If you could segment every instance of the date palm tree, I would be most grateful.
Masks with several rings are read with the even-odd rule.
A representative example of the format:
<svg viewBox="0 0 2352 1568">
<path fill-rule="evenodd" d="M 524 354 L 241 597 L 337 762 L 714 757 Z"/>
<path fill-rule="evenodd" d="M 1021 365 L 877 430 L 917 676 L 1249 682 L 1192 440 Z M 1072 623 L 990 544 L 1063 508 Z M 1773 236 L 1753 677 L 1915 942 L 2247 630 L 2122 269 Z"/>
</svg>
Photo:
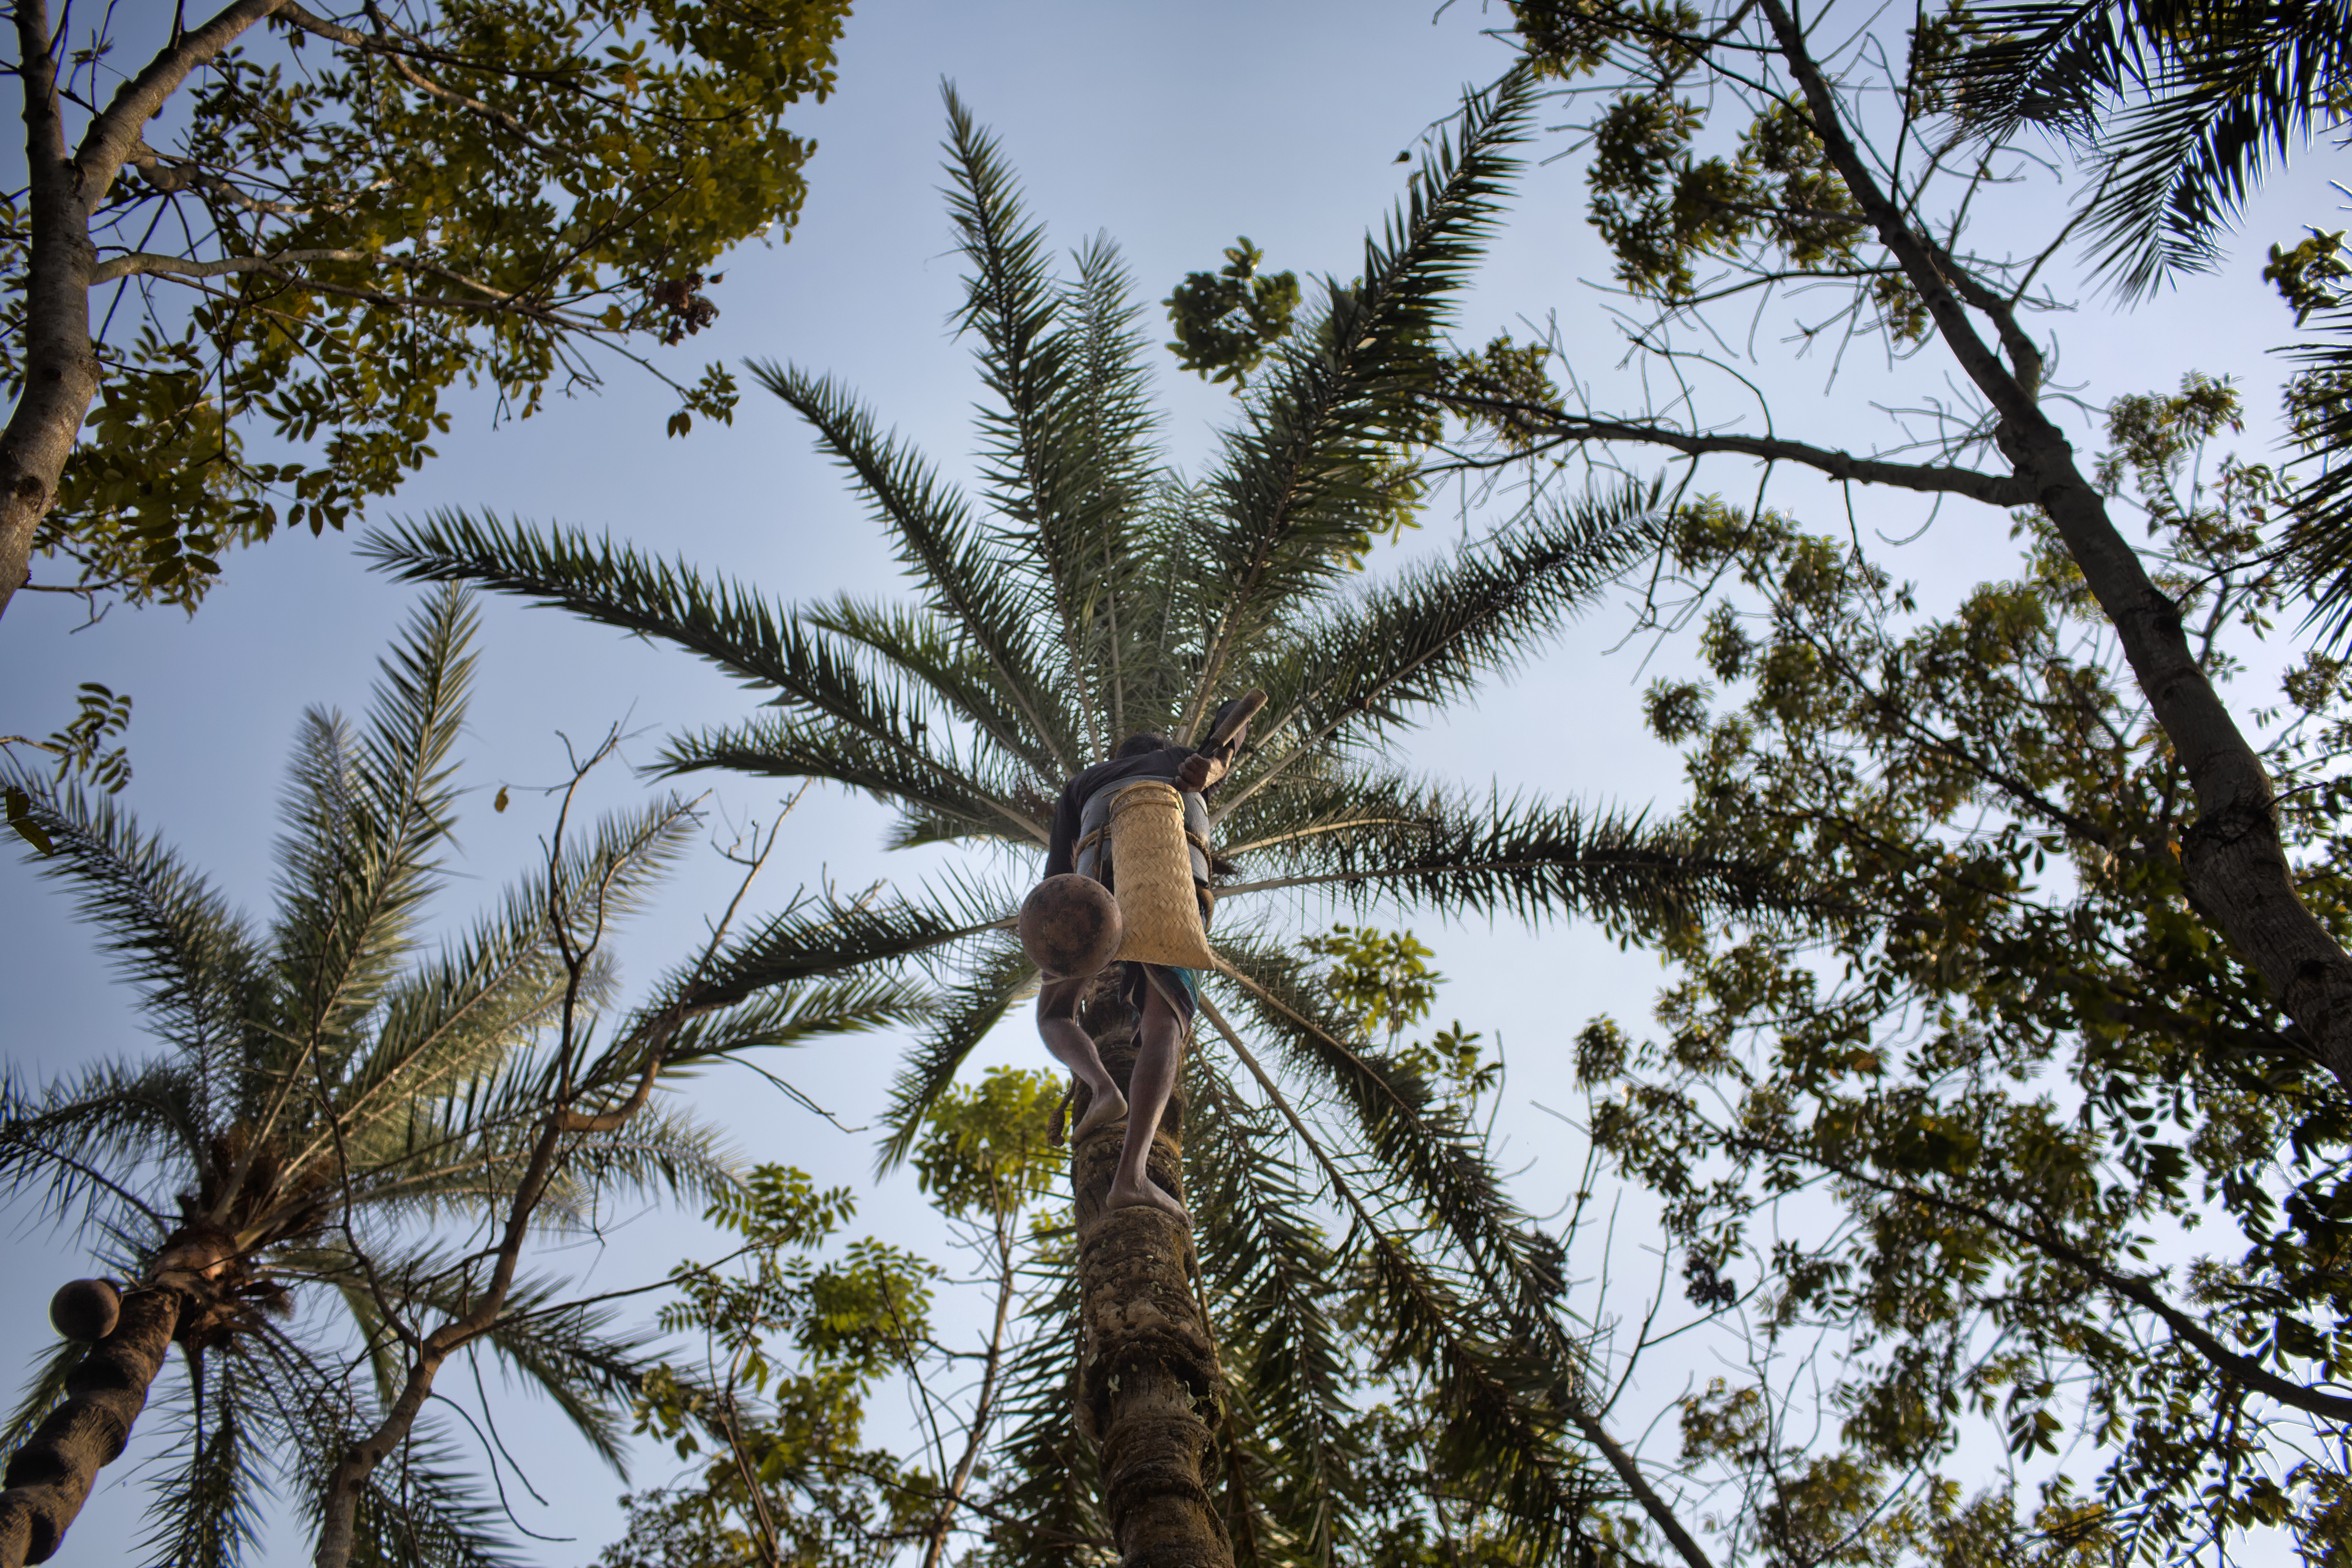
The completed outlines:
<svg viewBox="0 0 2352 1568">
<path fill-rule="evenodd" d="M 690 1115 L 627 1094 L 659 1071 L 914 1017 L 919 996 L 880 973 L 825 980 L 845 933 L 837 922 L 789 912 L 659 985 L 644 1007 L 625 1008 L 598 933 L 642 904 L 698 830 L 692 803 L 671 798 L 556 842 L 548 865 L 447 945 L 428 946 L 425 921 L 454 824 L 457 746 L 474 667 L 467 596 L 446 589 L 419 610 L 386 661 L 364 726 L 314 709 L 299 730 L 285 805 L 275 908 L 266 925 L 245 918 L 179 854 L 106 799 L 18 778 L 55 852 L 41 869 L 71 889 L 139 997 L 160 1052 L 98 1062 L 47 1084 L 0 1076 L 0 1183 L 16 1203 L 69 1220 L 103 1273 L 129 1283 L 119 1326 L 94 1347 L 60 1342 L 8 1420 L 0 1561 L 46 1559 L 152 1392 L 175 1434 L 175 1458 L 152 1505 L 149 1552 L 188 1568 L 236 1563 L 250 1546 L 273 1469 L 331 1520 L 323 1479 L 333 1469 L 356 1502 L 342 1511 L 378 1563 L 482 1563 L 503 1559 L 491 1507 L 463 1470 L 457 1433 L 422 1419 L 397 1442 L 404 1460 L 376 1471 L 337 1469 L 416 1379 L 422 1325 L 456 1321 L 499 1290 L 478 1245 L 485 1209 L 498 1225 L 519 1210 L 535 1235 L 587 1222 L 616 1195 L 705 1200 L 735 1180 L 714 1131 Z M 551 1399 L 599 1455 L 617 1468 L 641 1342 L 602 1308 L 565 1304 L 558 1279 L 514 1277 L 495 1316 L 451 1354 L 488 1354 Z M 176 1343 L 189 1375 L 150 1387 Z M 608 1044 L 573 1051 L 600 1017 Z M 850 966 L 873 957 L 848 936 Z"/>
<path fill-rule="evenodd" d="M 1139 729 L 1192 737 L 1225 695 L 1260 685 L 1271 700 L 1215 806 L 1220 852 L 1244 877 L 1218 908 L 1216 940 L 1232 967 L 1211 992 L 1244 1010 L 1267 1051 L 1195 1051 L 1153 1157 L 1154 1180 L 1192 1197 L 1193 1236 L 1160 1210 L 1106 1207 L 1116 1136 L 1096 1134 L 1073 1152 L 1077 1225 L 1059 1332 L 1034 1341 L 1007 1397 L 1021 1416 L 991 1517 L 1035 1521 L 1034 1544 L 1003 1525 L 1003 1551 L 1060 1561 L 1070 1540 L 1115 1538 L 1127 1563 L 1325 1560 L 1348 1544 L 1354 1456 L 1333 1290 L 1358 1290 L 1381 1352 L 1440 1368 L 1453 1443 L 1536 1538 L 1573 1531 L 1603 1482 L 1562 1446 L 1585 1403 L 1576 1350 L 1558 1322 L 1559 1271 L 1465 1127 L 1412 1070 L 1362 1050 L 1319 998 L 1264 894 L 1283 890 L 1366 908 L 1596 919 L 1627 931 L 1758 908 L 1766 884 L 1738 862 L 1643 818 L 1425 779 L 1396 766 L 1391 740 L 1511 666 L 1658 546 L 1665 526 L 1656 490 L 1638 486 L 1527 512 L 1496 532 L 1369 585 L 1349 563 L 1393 517 L 1396 451 L 1427 419 L 1418 396 L 1439 371 L 1448 302 L 1474 263 L 1530 111 L 1533 83 L 1520 77 L 1469 99 L 1388 225 L 1243 402 L 1210 473 L 1193 481 L 1167 467 L 1131 282 L 1107 241 L 1080 246 L 1062 277 L 997 146 L 949 93 L 950 210 L 970 271 L 960 328 L 975 339 L 985 391 L 979 497 L 950 484 L 837 382 L 792 365 L 755 364 L 756 379 L 805 419 L 892 541 L 916 591 L 907 603 L 837 598 L 780 607 L 752 588 L 576 531 L 450 512 L 376 533 L 367 548 L 404 578 L 478 582 L 687 649 L 767 695 L 767 717 L 670 739 L 661 768 L 834 781 L 893 806 L 895 847 L 954 841 L 978 852 L 933 920 L 955 968 L 949 1001 L 897 1079 L 884 1162 L 899 1160 L 968 1053 L 1037 980 L 1007 926 L 1066 779 Z M 1122 1009 L 1099 996 L 1087 1016 L 1116 1078 L 1133 1057 Z"/>
</svg>

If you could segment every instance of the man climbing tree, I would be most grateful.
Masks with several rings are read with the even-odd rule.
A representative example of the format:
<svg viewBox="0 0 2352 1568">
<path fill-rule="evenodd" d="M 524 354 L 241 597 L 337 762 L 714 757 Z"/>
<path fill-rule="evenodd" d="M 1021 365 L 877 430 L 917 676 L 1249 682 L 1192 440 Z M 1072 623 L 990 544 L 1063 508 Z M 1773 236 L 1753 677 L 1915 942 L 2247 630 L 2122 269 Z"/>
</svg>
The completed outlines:
<svg viewBox="0 0 2352 1568">
<path fill-rule="evenodd" d="M 1189 1040 L 1199 1002 L 1198 971 L 1184 967 L 1129 960 L 1119 981 L 1120 998 L 1139 1019 L 1139 1050 L 1126 1095 L 1107 1071 L 1094 1040 L 1075 1015 L 1095 971 L 1076 956 L 1029 940 L 1030 923 L 1024 907 L 1024 937 L 1046 977 L 1040 995 L 1038 1029 L 1046 1045 L 1089 1092 L 1089 1104 L 1072 1135 L 1074 1144 L 1125 1116 L 1129 1126 L 1108 1200 L 1112 1207 L 1150 1205 L 1190 1221 L 1181 1201 L 1150 1180 L 1146 1171 L 1150 1146 L 1172 1090 L 1183 1044 Z M 1098 881 L 1107 860 L 1108 808 L 1116 787 L 1148 779 L 1172 779 L 1182 792 L 1186 821 L 1207 825 L 1203 794 L 1223 780 L 1246 733 L 1248 718 L 1265 704 L 1265 693 L 1257 690 L 1221 706 L 1207 739 L 1197 748 L 1181 747 L 1159 732 L 1142 732 L 1123 742 L 1113 758 L 1083 771 L 1066 786 L 1056 807 L 1045 870 L 1046 882 L 1030 902 L 1053 902 L 1055 878 L 1075 874 Z M 1189 848 L 1204 928 L 1212 901 L 1208 879 L 1213 867 L 1202 832 Z"/>
</svg>

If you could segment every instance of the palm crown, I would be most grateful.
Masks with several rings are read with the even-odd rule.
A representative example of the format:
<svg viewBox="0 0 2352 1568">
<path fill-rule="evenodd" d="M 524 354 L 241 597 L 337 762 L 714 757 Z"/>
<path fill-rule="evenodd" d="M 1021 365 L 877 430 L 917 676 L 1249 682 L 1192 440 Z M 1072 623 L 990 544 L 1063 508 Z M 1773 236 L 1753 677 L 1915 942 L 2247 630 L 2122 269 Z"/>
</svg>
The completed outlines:
<svg viewBox="0 0 2352 1568">
<path fill-rule="evenodd" d="M 234 1562 L 250 1542 L 273 1459 L 315 1503 L 318 1476 L 397 1380 L 399 1347 L 383 1314 L 446 1313 L 480 1282 L 455 1239 L 516 1184 L 562 1072 L 551 1035 L 577 1036 L 601 1013 L 613 1027 L 602 1049 L 570 1054 L 572 1086 L 626 1085 L 658 1036 L 662 1067 L 912 1017 L 919 998 L 884 977 L 817 980 L 799 959 L 824 925 L 789 912 L 690 973 L 669 977 L 645 1008 L 620 1008 L 611 965 L 591 965 L 582 998 L 562 949 L 639 904 L 696 831 L 690 804 L 675 799 L 604 822 L 454 942 L 430 952 L 422 929 L 457 800 L 452 754 L 466 712 L 473 616 L 461 591 L 443 591 L 418 612 L 389 660 L 364 727 L 316 709 L 303 721 L 284 805 L 276 909 L 265 926 L 245 919 L 182 858 L 110 802 L 25 781 L 57 851 L 43 869 L 71 886 L 134 988 L 162 1053 L 100 1064 L 47 1086 L 0 1080 L 0 1182 L 77 1223 L 115 1275 L 139 1281 L 165 1248 L 202 1234 L 231 1256 L 215 1299 L 178 1322 L 193 1376 L 167 1391 L 165 1410 L 190 1439 L 153 1507 L 156 1550 L 184 1565 Z M 523 1282 L 484 1343 L 514 1372 L 551 1398 L 602 1456 L 615 1465 L 641 1342 L 599 1311 L 563 1306 L 554 1279 Z M 614 1134 L 571 1140 L 540 1214 L 554 1228 L 583 1219 L 615 1192 L 703 1197 L 733 1186 L 730 1164 L 710 1130 L 689 1116 L 650 1105 Z M 386 1562 L 479 1562 L 499 1556 L 488 1506 L 461 1478 L 440 1434 L 424 1432 L 405 1465 L 362 1498 L 364 1533 Z M 12 1450 L 55 1402 L 81 1345 L 65 1343 L 36 1376 L 5 1440 Z M 349 1344 L 310 1313 L 278 1322 L 305 1299 L 332 1296 L 349 1310 L 377 1388 L 352 1389 Z"/>
<path fill-rule="evenodd" d="M 1349 283 L 1328 286 L 1318 322 L 1282 350 L 1197 483 L 1165 466 L 1130 280 L 1107 242 L 1082 246 L 1062 279 L 995 144 L 949 94 L 950 209 L 970 271 L 959 327 L 976 340 L 986 392 L 978 501 L 949 483 L 834 381 L 786 365 L 755 364 L 757 379 L 802 414 L 850 476 L 919 590 L 914 603 L 836 598 L 782 610 L 751 589 L 583 534 L 449 512 L 373 535 L 368 549 L 404 577 L 480 582 L 684 647 L 772 695 L 773 717 L 671 739 L 662 767 L 833 780 L 895 807 L 892 845 L 977 841 L 1022 864 L 1043 848 L 1064 781 L 1139 728 L 1190 741 L 1225 695 L 1260 685 L 1271 698 L 1214 806 L 1220 852 L 1249 879 L 1225 891 L 1319 890 L 1350 906 L 1597 917 L 1626 929 L 1761 907 L 1768 885 L 1738 860 L 1640 817 L 1474 791 L 1403 773 L 1386 758 L 1392 734 L 1476 690 L 1660 544 L 1666 523 L 1647 487 L 1531 509 L 1494 534 L 1365 587 L 1348 562 L 1393 515 L 1392 463 L 1438 364 L 1446 313 L 1495 209 L 1532 99 L 1524 76 L 1471 99 Z M 1465 1126 L 1411 1068 L 1371 1053 L 1265 918 L 1235 927 L 1221 904 L 1217 941 L 1279 1053 L 1261 1106 L 1251 1110 L 1217 1065 L 1195 1057 L 1192 1140 L 1201 1268 L 1230 1377 L 1250 1394 L 1231 1483 L 1283 1504 L 1288 1539 L 1328 1552 L 1352 1457 L 1331 1295 L 1339 1279 L 1377 1297 L 1385 1345 L 1439 1366 L 1457 1430 L 1522 1519 L 1564 1524 L 1591 1493 L 1553 1448 L 1575 1388 L 1577 1357 L 1549 1316 L 1559 1280 Z M 1019 889 L 980 869 L 875 915 L 947 959 L 953 996 L 899 1076 L 885 1159 L 899 1158 L 967 1053 L 1036 979 L 1006 926 Z M 1068 1414 L 1051 1350 L 1030 1364 L 1029 1423 L 1014 1445 L 1067 1500 L 1069 1473 L 1044 1461 Z M 1349 1240 L 1334 1248 L 1318 1202 L 1281 1171 L 1290 1159 L 1318 1167 Z"/>
</svg>

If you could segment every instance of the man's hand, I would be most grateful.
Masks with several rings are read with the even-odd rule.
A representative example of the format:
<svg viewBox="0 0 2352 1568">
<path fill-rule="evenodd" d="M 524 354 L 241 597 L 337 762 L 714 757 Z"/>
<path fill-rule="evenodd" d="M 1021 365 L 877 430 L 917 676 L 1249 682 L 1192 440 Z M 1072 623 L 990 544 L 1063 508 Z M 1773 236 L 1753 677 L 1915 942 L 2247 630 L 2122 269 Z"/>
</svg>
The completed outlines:
<svg viewBox="0 0 2352 1568">
<path fill-rule="evenodd" d="M 1179 779 L 1183 789 L 1198 793 L 1222 779 L 1226 767 L 1222 759 L 1206 753 L 1195 752 L 1186 759 L 1180 768 Z"/>
</svg>

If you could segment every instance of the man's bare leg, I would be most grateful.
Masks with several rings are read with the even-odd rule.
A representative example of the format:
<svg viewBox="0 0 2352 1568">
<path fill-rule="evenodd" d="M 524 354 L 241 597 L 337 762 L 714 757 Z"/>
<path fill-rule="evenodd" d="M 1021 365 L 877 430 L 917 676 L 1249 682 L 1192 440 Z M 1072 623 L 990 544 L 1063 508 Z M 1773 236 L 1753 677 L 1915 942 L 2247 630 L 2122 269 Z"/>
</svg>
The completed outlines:
<svg viewBox="0 0 2352 1568">
<path fill-rule="evenodd" d="M 1084 977 L 1046 982 L 1040 994 L 1038 1030 L 1050 1052 L 1090 1090 L 1090 1106 L 1070 1135 L 1074 1146 L 1097 1129 L 1127 1115 L 1129 1104 L 1102 1062 L 1093 1039 L 1076 1019 L 1076 1009 L 1090 980 Z"/>
<path fill-rule="evenodd" d="M 1124 1145 L 1108 1199 L 1109 1207 L 1145 1206 L 1156 1207 L 1189 1223 L 1191 1218 L 1181 1204 L 1148 1176 L 1148 1159 L 1158 1125 L 1172 1093 L 1183 1040 L 1181 1020 L 1156 985 L 1148 985 L 1137 1058 L 1130 1075 L 1131 1101 Z"/>
</svg>

